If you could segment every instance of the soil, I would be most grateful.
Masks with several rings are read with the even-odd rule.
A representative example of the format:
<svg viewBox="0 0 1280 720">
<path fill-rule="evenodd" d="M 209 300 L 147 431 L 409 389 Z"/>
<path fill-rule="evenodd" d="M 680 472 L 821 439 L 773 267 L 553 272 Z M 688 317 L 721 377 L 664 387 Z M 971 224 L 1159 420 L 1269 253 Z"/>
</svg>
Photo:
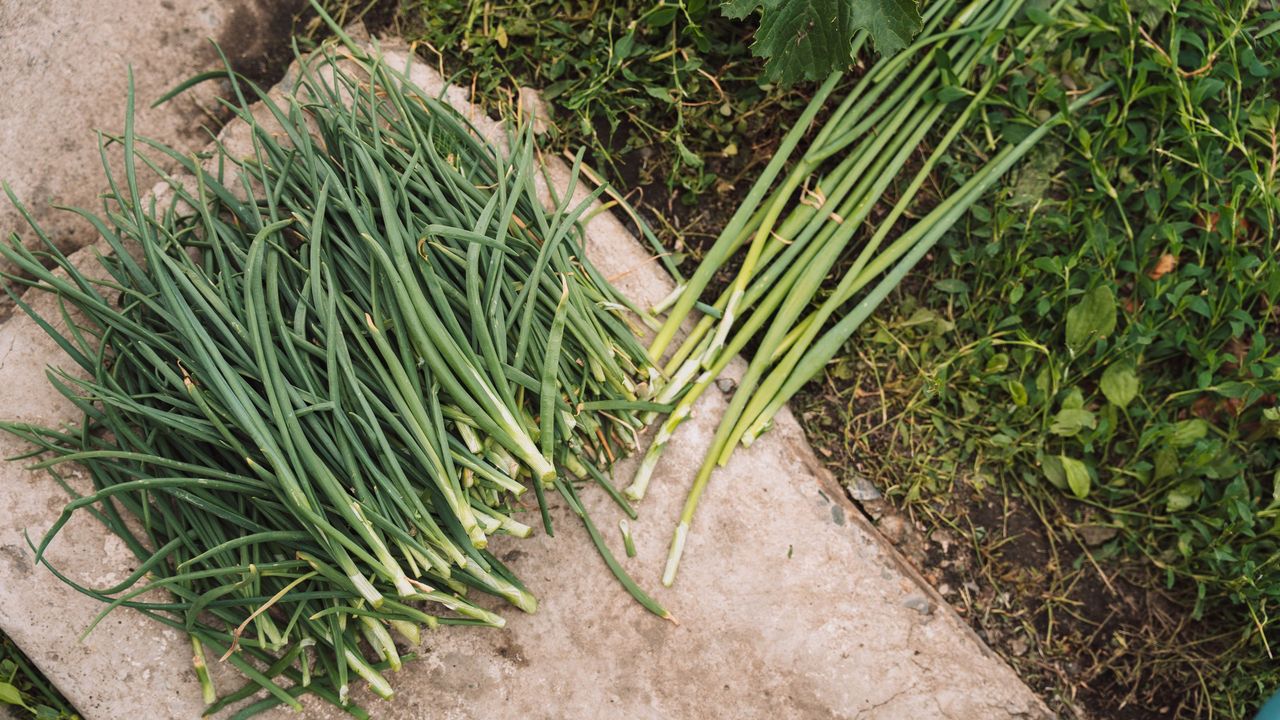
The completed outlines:
<svg viewBox="0 0 1280 720">
<path fill-rule="evenodd" d="M 983 487 L 963 478 L 933 497 L 905 502 L 899 495 L 888 500 L 871 489 L 896 492 L 901 487 L 890 466 L 895 453 L 911 452 L 886 428 L 863 435 L 848 419 L 869 412 L 881 418 L 880 395 L 863 396 L 849 410 L 829 377 L 825 386 L 813 387 L 792 403 L 815 448 L 863 512 L 995 651 L 1062 717 L 1077 720 L 1161 720 L 1204 716 L 1201 680 L 1195 673 L 1198 659 L 1211 657 L 1225 639 L 1211 636 L 1212 614 L 1194 623 L 1186 613 L 1195 598 L 1174 595 L 1163 587 L 1164 578 L 1153 563 L 1122 560 L 1109 554 L 1114 533 L 1101 524 L 1074 521 L 1081 506 L 1065 500 L 1058 506 L 1041 504 L 1013 488 Z M 837 440 L 839 432 L 860 437 L 856 443 Z M 890 418 L 902 408 L 889 407 Z"/>
<path fill-rule="evenodd" d="M 646 221 L 664 241 L 672 252 L 688 254 L 680 269 L 690 272 L 747 195 L 756 176 L 773 153 L 782 137 L 774 127 L 749 127 L 746 137 L 750 150 L 728 158 L 716 154 L 705 158 L 707 170 L 720 178 L 711 189 L 696 198 L 683 189 L 669 187 L 662 172 L 667 160 L 661 153 L 647 147 L 619 154 L 616 165 L 620 173 L 612 180 L 630 196 L 630 201 L 646 216 Z M 630 129 L 624 122 L 611 137 L 619 142 L 630 134 Z"/>
<path fill-rule="evenodd" d="M 313 14 L 305 0 L 245 0 L 233 8 L 217 42 L 234 71 L 262 87 L 269 87 L 278 81 L 294 56 L 293 49 L 287 40 L 297 20 Z"/>
</svg>

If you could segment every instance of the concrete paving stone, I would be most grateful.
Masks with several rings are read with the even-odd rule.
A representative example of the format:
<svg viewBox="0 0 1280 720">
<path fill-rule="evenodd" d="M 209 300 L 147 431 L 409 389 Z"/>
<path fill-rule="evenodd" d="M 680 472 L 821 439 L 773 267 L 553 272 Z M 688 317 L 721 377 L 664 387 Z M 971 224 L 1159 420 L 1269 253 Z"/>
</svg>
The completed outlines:
<svg viewBox="0 0 1280 720">
<path fill-rule="evenodd" d="M 203 147 L 209 139 L 201 127 L 220 123 L 225 114 L 215 106 L 220 85 L 214 82 L 156 109 L 149 105 L 177 83 L 220 62 L 209 40 L 218 41 L 235 67 L 259 79 L 290 52 L 284 39 L 303 0 L 5 0 L 0 3 L 0 180 L 7 181 L 63 250 L 78 248 L 93 240 L 93 228 L 73 215 L 51 209 L 51 203 L 98 209 L 97 193 L 104 187 L 95 132 L 118 133 L 123 127 L 127 71 L 131 66 L 136 76 L 138 133 L 190 148 Z M 13 205 L 0 200 L 0 235 L 18 231 L 25 239 L 35 241 Z M 8 313 L 8 298 L 0 295 L 0 318 Z"/>
<path fill-rule="evenodd" d="M 784 410 L 771 430 L 717 473 L 706 491 L 675 588 L 660 588 L 658 581 L 671 529 L 727 398 L 711 391 L 671 443 L 632 529 L 639 555 L 623 563 L 681 622 L 677 625 L 653 618 L 630 599 L 609 574 L 576 519 L 561 505 L 553 510 L 557 536 L 495 542 L 496 550 L 542 600 L 533 616 L 508 609 L 506 629 L 443 628 L 425 635 L 418 660 L 390 678 L 398 696 L 386 703 L 357 690 L 355 699 L 384 718 L 922 718 L 1049 718 L 1046 707 L 866 522 L 814 456 L 793 417 Z M 114 613 L 82 642 L 76 638 L 101 606 L 61 585 L 46 569 L 33 567 L 23 533 L 36 537 L 55 520 L 66 498 L 48 476 L 8 462 L 0 469 L 0 623 L 88 718 L 196 718 L 202 708 L 185 638 L 128 610 Z M 26 318 L 16 317 L 0 327 L 0 418 L 55 424 L 73 419 L 76 413 L 43 379 L 45 365 L 64 362 L 55 346 Z M 588 253 L 607 276 L 638 302 L 654 302 L 668 292 L 671 280 L 613 216 L 604 212 L 588 225 Z M 51 562 L 88 585 L 108 584 L 126 575 L 134 562 L 121 543 L 86 515 L 71 521 L 47 554 Z M 602 493 L 585 493 L 598 524 L 617 547 L 619 513 Z M 502 129 L 476 113 L 456 88 L 448 98 L 490 134 Z M 413 63 L 414 82 L 434 93 L 443 86 L 433 69 Z M 310 700 L 302 717 L 319 719 L 344 715 Z M 223 689 L 236 686 L 235 673 L 214 662 L 215 679 Z M 23 449 L 12 437 L 0 436 L 0 454 L 13 455 Z M 552 161 L 552 182 L 563 187 L 568 169 Z M 626 481 L 635 465 L 627 460 L 616 471 Z M 49 297 L 35 297 L 37 308 L 53 310 Z M 387 53 L 402 65 L 408 58 L 398 49 Z M 77 260 L 93 266 L 87 250 Z M 269 717 L 299 717 L 284 710 Z"/>
</svg>

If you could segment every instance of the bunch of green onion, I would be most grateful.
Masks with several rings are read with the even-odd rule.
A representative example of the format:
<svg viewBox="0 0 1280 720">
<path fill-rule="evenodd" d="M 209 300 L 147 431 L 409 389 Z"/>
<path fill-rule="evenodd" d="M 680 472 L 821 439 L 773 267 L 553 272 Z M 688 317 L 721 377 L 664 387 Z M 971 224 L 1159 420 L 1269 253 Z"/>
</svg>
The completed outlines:
<svg viewBox="0 0 1280 720">
<path fill-rule="evenodd" d="M 755 354 L 737 387 L 691 489 L 672 540 L 662 582 L 669 586 L 674 580 L 697 504 L 715 468 L 725 464 L 738 444 L 748 445 L 765 430 L 781 407 L 830 360 L 903 277 L 985 192 L 1050 129 L 1063 120 L 1068 109 L 1032 130 L 1023 141 L 1003 147 L 972 177 L 917 221 L 898 228 L 933 169 L 997 85 L 1006 79 L 1016 55 L 996 60 L 1006 29 L 1027 4 L 1024 0 L 976 0 L 960 8 L 954 0 L 929 5 L 920 39 L 903 52 L 877 61 L 834 108 L 797 159 L 791 157 L 843 78 L 836 72 L 825 81 L 722 233 L 671 301 L 670 313 L 648 350 L 652 358 L 662 358 L 671 344 L 713 277 L 739 250 L 746 250 L 734 280 L 710 305 L 718 312 L 702 317 L 667 360 L 664 370 L 670 379 L 655 399 L 676 406 L 659 427 L 626 494 L 635 501 L 644 496 L 660 456 L 679 425 L 690 416 L 694 403 L 751 341 Z M 869 229 L 867 220 L 928 138 L 927 155 L 900 188 L 885 216 Z M 953 101 L 967 99 L 961 110 L 940 126 Z M 1034 41 L 1040 27 L 1023 36 L 1020 45 Z M 1100 87 L 1072 105 L 1088 102 L 1104 89 Z M 831 279 L 836 267 L 846 268 L 838 279 Z M 855 42 L 855 51 L 865 43 L 864 35 Z"/>
<path fill-rule="evenodd" d="M 236 99 L 227 105 L 253 130 L 253 152 L 241 158 L 222 145 L 192 157 L 134 134 L 131 87 L 124 134 L 102 142 L 109 189 L 102 212 L 77 211 L 98 230 L 110 251 L 98 258 L 102 270 L 81 272 L 27 216 L 44 246 L 28 251 L 14 236 L 0 251 L 24 273 L 9 279 L 57 295 L 58 317 L 43 317 L 15 294 L 14 298 L 79 366 L 80 373 L 49 370 L 49 380 L 84 413 L 75 427 L 3 426 L 51 456 L 36 465 L 56 474 L 65 462 L 87 468 L 94 490 L 72 501 L 35 549 L 38 559 L 75 510 L 90 511 L 124 540 L 141 564 L 112 588 L 89 588 L 59 577 L 112 608 L 131 607 L 189 634 L 211 713 L 265 689 L 268 695 L 240 710 L 244 716 L 313 693 L 364 717 L 347 699 L 350 676 L 362 677 L 381 697 L 393 692 L 382 671 L 405 660 L 392 632 L 416 645 L 422 628 L 445 624 L 502 626 L 502 617 L 466 599 L 471 590 L 500 597 L 526 612 L 536 609 L 536 598 L 486 547 L 494 535 L 528 536 L 532 529 L 518 518 L 529 486 L 550 532 L 545 494 L 554 489 L 582 519 L 610 568 L 645 608 L 668 617 L 617 565 L 579 501 L 575 482 L 599 483 L 634 517 L 603 471 L 617 454 L 634 448 L 643 413 L 662 407 L 646 399 L 652 368 L 627 319 L 631 306 L 586 260 L 579 218 L 591 198 L 571 206 L 572 186 L 549 212 L 539 200 L 531 130 L 512 135 L 506 153 L 485 142 L 461 115 L 352 46 L 314 53 L 281 102 L 227 71 Z M 217 698 L 203 659 L 206 647 L 249 678 L 244 687 Z M 165 191 L 150 196 L 140 189 L 140 173 L 160 175 Z M 123 146 L 123 177 L 111 171 L 104 148 Z M 173 162 L 185 175 L 166 174 L 157 159 Z"/>
</svg>

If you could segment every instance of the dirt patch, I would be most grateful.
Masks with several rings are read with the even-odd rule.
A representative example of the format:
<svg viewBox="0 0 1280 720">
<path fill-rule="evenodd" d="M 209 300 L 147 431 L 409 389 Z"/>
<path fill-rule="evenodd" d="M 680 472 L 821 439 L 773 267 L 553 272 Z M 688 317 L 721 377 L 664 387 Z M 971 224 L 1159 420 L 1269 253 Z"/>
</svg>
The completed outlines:
<svg viewBox="0 0 1280 720">
<path fill-rule="evenodd" d="M 902 412 L 890 394 L 886 414 L 880 394 L 847 390 L 848 382 L 828 377 L 824 386 L 812 387 L 794 403 L 811 442 L 860 508 L 989 645 L 1061 716 L 1072 720 L 1156 720 L 1204 716 L 1204 680 L 1197 672 L 1230 640 L 1217 634 L 1212 609 L 1196 622 L 1186 612 L 1194 600 L 1166 590 L 1163 575 L 1152 562 L 1125 560 L 1120 556 L 1116 531 L 1069 499 L 1054 504 L 1020 493 L 1017 488 L 983 485 L 979 479 L 960 478 L 944 489 L 913 495 L 904 489 L 912 484 L 895 456 L 940 454 L 941 448 L 914 444 L 881 419 Z"/>
<path fill-rule="evenodd" d="M 598 127 L 597 132 L 615 144 L 617 176 L 613 179 L 663 242 L 667 249 L 681 259 L 681 270 L 687 274 L 692 272 L 705 251 L 710 247 L 748 193 L 759 171 L 772 155 L 782 137 L 776 127 L 757 126 L 748 128 L 749 150 L 732 157 L 707 157 L 706 169 L 719 178 L 711 188 L 696 196 L 684 189 L 670 186 L 663 172 L 669 161 L 660 151 L 648 146 L 624 153 L 621 142 L 631 131 L 624 122 L 615 133 L 608 133 L 607 127 Z M 732 277 L 731 269 L 725 268 L 719 273 L 713 286 L 726 285 Z M 628 221 L 629 230 L 638 234 L 640 230 Z"/>
<path fill-rule="evenodd" d="M 293 48 L 288 41 L 297 22 L 305 22 L 302 12 L 312 13 L 306 0 L 245 0 L 234 7 L 217 41 L 235 72 L 264 87 L 269 87 L 277 81 L 294 56 Z"/>
</svg>

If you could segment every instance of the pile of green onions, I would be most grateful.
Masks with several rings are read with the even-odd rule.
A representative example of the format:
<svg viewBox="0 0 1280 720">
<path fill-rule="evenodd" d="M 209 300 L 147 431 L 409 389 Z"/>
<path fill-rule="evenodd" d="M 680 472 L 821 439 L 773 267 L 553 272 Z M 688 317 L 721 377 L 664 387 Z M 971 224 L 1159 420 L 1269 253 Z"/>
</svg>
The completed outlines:
<svg viewBox="0 0 1280 720">
<path fill-rule="evenodd" d="M 579 218 L 592 198 L 571 205 L 572 185 L 549 212 L 539 200 L 531 131 L 513 134 L 504 153 L 484 141 L 462 116 L 375 59 L 350 46 L 313 53 L 282 102 L 227 71 L 236 98 L 227 104 L 253 131 L 253 152 L 241 158 L 219 144 L 203 156 L 190 156 L 134 134 L 132 86 L 124 134 L 103 141 L 109 191 L 101 213 L 80 211 L 109 246 L 98 272 L 81 272 L 27 216 L 44 246 L 28 251 L 15 235 L 0 251 L 24 273 L 9 279 L 57 295 L 57 316 L 43 317 L 13 292 L 15 300 L 79 366 L 80 374 L 50 369 L 49 380 L 84 413 L 75 427 L 3 426 L 51 455 L 35 465 L 56 474 L 66 462 L 87 468 L 94 490 L 72 501 L 35 549 L 38 559 L 74 511 L 90 511 L 125 541 L 141 564 L 112 588 L 88 588 L 58 576 L 111 609 L 129 606 L 189 634 L 210 713 L 266 689 L 268 695 L 240 710 L 243 716 L 313 693 L 364 717 L 348 700 L 349 677 L 358 675 L 381 697 L 393 693 L 382 672 L 406 659 L 391 632 L 416 645 L 422 628 L 445 624 L 502 626 L 502 617 L 466 599 L 470 589 L 500 597 L 526 612 L 536 609 L 536 598 L 486 547 L 494 535 L 528 536 L 532 528 L 520 520 L 522 495 L 532 486 L 548 534 L 547 492 L 556 491 L 582 520 L 612 571 L 647 609 L 669 616 L 619 568 L 584 509 L 574 483 L 598 483 L 635 517 L 604 471 L 616 455 L 635 448 L 643 414 L 665 407 L 647 400 L 653 369 L 627 318 L 634 309 L 586 260 Z M 232 663 L 249 679 L 244 687 L 218 698 L 204 663 L 206 649 Z M 140 173 L 158 173 L 165 189 L 153 196 L 139 188 Z M 105 146 L 123 146 L 123 179 L 106 163 Z M 174 163 L 186 176 L 167 175 L 156 158 Z M 143 597 L 160 588 L 168 598 Z"/>
<path fill-rule="evenodd" d="M 1006 79 L 1016 55 L 996 61 L 1006 29 L 1026 5 L 1025 0 L 976 0 L 959 9 L 954 0 L 943 0 L 928 7 L 920 39 L 901 53 L 874 63 L 835 108 L 796 160 L 791 157 L 843 78 L 837 72 L 824 82 L 745 200 L 678 294 L 648 353 L 660 359 L 668 350 L 714 276 L 733 255 L 746 248 L 735 279 L 711 304 L 718 314 L 703 316 L 667 360 L 664 370 L 670 379 L 655 400 L 676 405 L 660 426 L 625 494 L 635 501 L 643 497 L 662 452 L 695 403 L 750 341 L 756 343 L 753 358 L 736 388 L 687 499 L 673 537 L 663 577 L 666 586 L 674 580 L 698 502 L 715 468 L 725 464 L 738 444 L 748 445 L 768 428 L 776 412 L 831 359 L 902 278 L 984 193 L 1050 129 L 1062 121 L 1068 109 L 1035 128 L 1021 141 L 998 150 L 979 171 L 925 215 L 891 237 L 938 162 L 1000 82 Z M 869 216 L 928 138 L 933 144 L 874 228 L 867 229 Z M 954 100 L 968 99 L 944 127 L 939 124 Z M 1021 38 L 1020 46 L 1034 41 L 1040 27 Z M 1100 87 L 1074 104 L 1086 103 L 1104 89 Z M 847 267 L 837 281 L 830 278 L 836 266 Z M 855 51 L 865 43 L 864 35 L 855 42 Z"/>
</svg>

